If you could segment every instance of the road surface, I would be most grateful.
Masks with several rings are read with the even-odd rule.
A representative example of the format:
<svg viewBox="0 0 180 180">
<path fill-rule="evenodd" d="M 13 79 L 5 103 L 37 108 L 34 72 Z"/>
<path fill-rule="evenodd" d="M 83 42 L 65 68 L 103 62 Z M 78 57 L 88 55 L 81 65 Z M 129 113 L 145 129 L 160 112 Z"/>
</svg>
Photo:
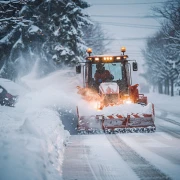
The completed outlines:
<svg viewBox="0 0 180 180">
<path fill-rule="evenodd" d="M 156 179 L 160 180 L 169 179 L 180 179 L 180 124 L 176 118 L 180 117 L 180 115 L 174 115 L 174 119 L 168 118 L 167 113 L 161 111 L 156 117 L 156 125 L 157 129 L 155 133 L 137 133 L 117 134 L 79 135 L 72 135 L 66 148 L 63 165 L 63 180 L 116 180 L 125 179 L 130 180 L 143 179 L 147 180 Z"/>
</svg>

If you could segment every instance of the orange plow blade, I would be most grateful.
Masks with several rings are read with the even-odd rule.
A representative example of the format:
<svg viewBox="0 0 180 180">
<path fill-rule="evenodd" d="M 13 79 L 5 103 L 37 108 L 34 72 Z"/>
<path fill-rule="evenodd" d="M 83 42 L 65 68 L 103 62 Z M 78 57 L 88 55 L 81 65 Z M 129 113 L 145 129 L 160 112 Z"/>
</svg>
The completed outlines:
<svg viewBox="0 0 180 180">
<path fill-rule="evenodd" d="M 77 106 L 78 124 L 77 129 L 80 134 L 93 133 L 116 133 L 137 132 L 154 132 L 156 129 L 154 122 L 155 121 L 154 106 L 154 105 L 150 103 L 146 106 L 142 106 L 137 104 L 130 105 L 132 106 L 126 105 L 122 105 L 114 107 L 109 107 L 105 108 L 101 111 L 96 111 L 88 112 L 91 110 L 86 111 L 82 109 L 81 108 L 82 112 L 83 113 L 87 115 L 80 114 Z M 110 111 L 113 114 L 108 115 Z M 140 113 L 135 113 L 135 112 L 139 112 Z M 117 113 L 120 112 L 122 113 Z M 92 113 L 93 115 L 90 114 Z"/>
<path fill-rule="evenodd" d="M 83 116 L 79 117 L 78 126 L 78 132 L 81 133 L 102 133 L 100 132 L 109 133 L 118 133 L 137 132 L 154 132 L 156 129 L 154 122 L 154 118 L 153 115 L 149 114 L 135 114 L 127 115 L 126 117 L 118 114 L 116 115 L 112 115 L 106 116 L 102 115 L 90 116 Z"/>
</svg>

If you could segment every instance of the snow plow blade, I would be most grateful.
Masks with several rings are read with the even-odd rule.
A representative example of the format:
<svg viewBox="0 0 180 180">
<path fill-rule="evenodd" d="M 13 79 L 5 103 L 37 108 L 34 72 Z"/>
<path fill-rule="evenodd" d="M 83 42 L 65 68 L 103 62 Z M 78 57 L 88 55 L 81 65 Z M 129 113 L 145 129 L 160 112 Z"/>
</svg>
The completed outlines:
<svg viewBox="0 0 180 180">
<path fill-rule="evenodd" d="M 152 114 L 135 114 L 127 115 L 126 117 L 118 114 L 114 115 L 104 116 L 103 115 L 89 116 L 83 116 L 79 117 L 78 126 L 78 133 L 80 134 L 93 133 L 125 133 L 138 132 L 142 132 L 147 133 L 154 132 L 156 129 L 154 122 L 154 115 Z"/>
</svg>

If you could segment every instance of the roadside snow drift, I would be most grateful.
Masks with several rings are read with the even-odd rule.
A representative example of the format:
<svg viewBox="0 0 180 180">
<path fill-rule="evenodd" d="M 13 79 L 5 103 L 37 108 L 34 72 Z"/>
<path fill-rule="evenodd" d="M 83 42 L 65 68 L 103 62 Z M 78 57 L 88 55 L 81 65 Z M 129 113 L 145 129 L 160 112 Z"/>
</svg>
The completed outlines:
<svg viewBox="0 0 180 180">
<path fill-rule="evenodd" d="M 43 180 L 47 179 L 50 180 L 61 179 L 61 167 L 63 160 L 63 154 L 65 146 L 69 136 L 69 132 L 65 130 L 59 115 L 58 110 L 65 107 L 68 110 L 75 106 L 74 102 L 76 102 L 75 95 L 77 78 L 72 75 L 70 71 L 59 71 L 41 79 L 36 79 L 36 75 L 33 73 L 21 79 L 21 83 L 27 88 L 24 88 L 16 84 L 4 79 L 0 79 L 0 84 L 5 85 L 8 91 L 12 93 L 11 89 L 14 89 L 14 94 L 21 89 L 20 93 L 18 93 L 19 97 L 15 108 L 5 107 L 0 106 L 0 175 L 0 179 L 5 180 Z"/>
</svg>

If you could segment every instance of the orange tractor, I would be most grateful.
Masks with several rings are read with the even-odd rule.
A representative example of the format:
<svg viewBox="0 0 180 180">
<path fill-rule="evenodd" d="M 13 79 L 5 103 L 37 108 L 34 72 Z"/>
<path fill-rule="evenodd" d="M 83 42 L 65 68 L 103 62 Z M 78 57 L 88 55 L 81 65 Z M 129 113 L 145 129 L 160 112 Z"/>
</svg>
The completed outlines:
<svg viewBox="0 0 180 180">
<path fill-rule="evenodd" d="M 83 87 L 77 86 L 78 94 L 80 94 L 82 98 L 77 107 L 78 125 L 77 129 L 79 133 L 94 133 L 103 132 L 107 133 L 128 132 L 154 132 L 156 128 L 154 122 L 154 105 L 147 102 L 147 97 L 143 94 L 139 94 L 138 88 L 138 84 L 132 85 L 131 70 L 131 61 L 132 61 L 132 67 L 133 71 L 138 71 L 138 66 L 136 60 L 128 60 L 128 56 L 124 54 L 127 48 L 123 47 L 121 49 L 122 54 L 119 56 L 105 56 L 103 55 L 91 56 L 92 51 L 90 48 L 86 51 L 89 55 L 86 59 L 83 66 L 79 63 L 76 67 L 76 73 L 81 75 L 81 69 L 83 72 Z"/>
</svg>

